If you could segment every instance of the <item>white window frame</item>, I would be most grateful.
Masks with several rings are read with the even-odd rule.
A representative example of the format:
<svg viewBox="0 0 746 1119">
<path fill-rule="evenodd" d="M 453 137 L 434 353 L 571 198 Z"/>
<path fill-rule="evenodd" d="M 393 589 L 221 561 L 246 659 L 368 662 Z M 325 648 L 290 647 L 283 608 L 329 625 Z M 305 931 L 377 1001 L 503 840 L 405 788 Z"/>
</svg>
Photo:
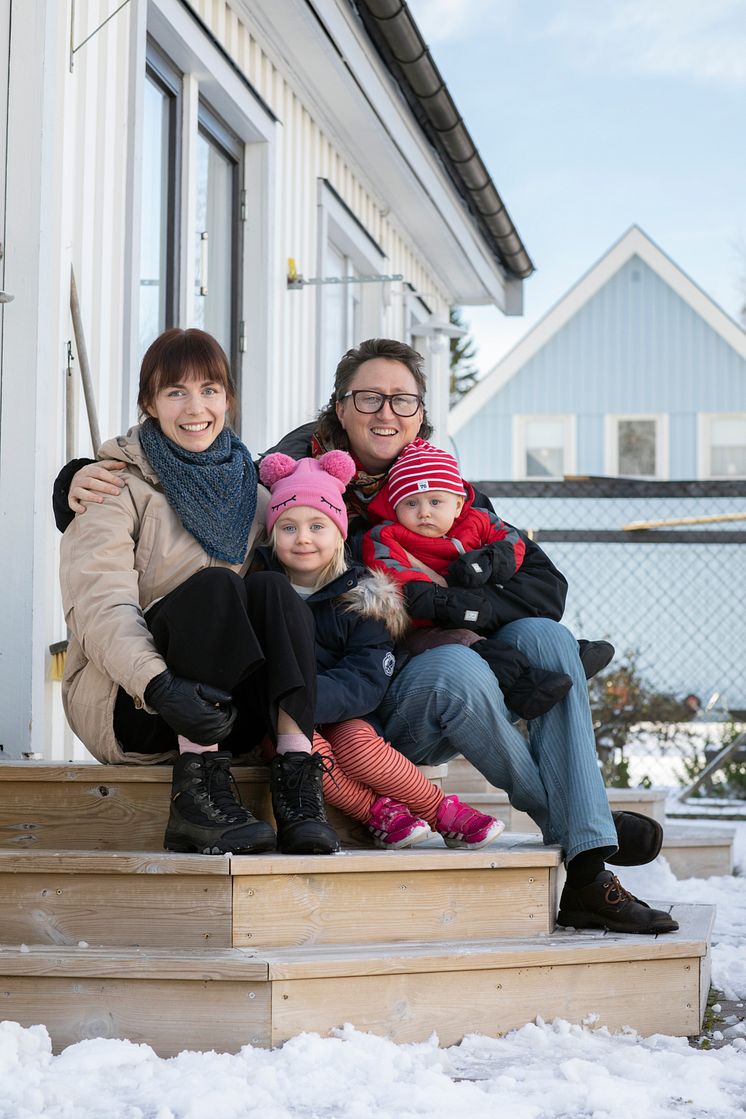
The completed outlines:
<svg viewBox="0 0 746 1119">
<path fill-rule="evenodd" d="M 746 475 L 714 475 L 711 470 L 711 452 L 712 444 L 711 440 L 712 422 L 718 420 L 741 420 L 746 421 L 746 411 L 734 411 L 732 412 L 702 412 L 697 414 L 697 456 L 698 478 L 704 480 L 737 480 L 746 477 Z"/>
<path fill-rule="evenodd" d="M 327 180 L 320 177 L 317 181 L 317 235 L 316 276 L 322 278 L 326 275 L 325 265 L 327 248 L 330 243 L 346 259 L 348 274 L 350 269 L 361 275 L 386 274 L 388 259 L 381 248 L 339 196 Z M 383 320 L 385 283 L 361 283 L 358 288 L 360 299 L 360 337 L 353 337 L 349 331 L 345 345 L 352 346 L 367 338 L 380 336 Z M 334 369 L 324 369 L 325 307 L 324 295 L 327 285 L 318 284 L 316 299 L 316 404 L 320 407 L 327 403 L 333 386 Z"/>
<path fill-rule="evenodd" d="M 560 480 L 565 475 L 573 475 L 577 470 L 576 440 L 577 424 L 575 414 L 520 414 L 513 416 L 512 431 L 513 455 L 513 480 L 547 481 Z M 563 475 L 555 476 L 547 476 L 543 479 L 528 475 L 526 469 L 526 430 L 528 425 L 535 422 L 548 422 L 561 423 L 563 427 L 563 456 L 564 466 Z"/>
<path fill-rule="evenodd" d="M 126 222 L 129 280 L 126 293 L 124 350 L 123 407 L 125 424 L 132 421 L 137 396 L 139 268 L 142 138 L 142 113 L 147 35 L 183 74 L 178 239 L 179 266 L 178 323 L 187 326 L 191 314 L 195 268 L 193 232 L 196 184 L 196 144 L 198 135 L 200 98 L 225 122 L 243 144 L 242 179 L 246 186 L 239 318 L 243 340 L 237 376 L 251 390 L 242 392 L 241 409 L 242 436 L 250 445 L 264 446 L 268 436 L 269 388 L 267 370 L 272 366 L 272 293 L 280 282 L 281 269 L 274 246 L 273 193 L 278 130 L 274 116 L 199 22 L 179 0 L 150 0 L 139 8 L 139 18 L 133 22 L 133 37 L 130 117 L 135 123 L 130 139 L 130 184 Z"/>
<path fill-rule="evenodd" d="M 655 422 L 655 473 L 647 475 L 624 475 L 628 477 L 644 480 L 668 480 L 670 472 L 669 463 L 669 416 L 665 413 L 615 413 L 605 415 L 604 426 L 604 471 L 607 476 L 619 477 L 619 458 L 618 427 L 619 421 L 651 420 Z"/>
<path fill-rule="evenodd" d="M 404 313 L 403 335 L 410 346 L 426 355 L 428 351 L 427 346 L 427 335 L 418 331 L 418 327 L 427 325 L 432 317 L 432 313 L 421 297 L 405 284 L 404 289 L 403 309 Z"/>
</svg>

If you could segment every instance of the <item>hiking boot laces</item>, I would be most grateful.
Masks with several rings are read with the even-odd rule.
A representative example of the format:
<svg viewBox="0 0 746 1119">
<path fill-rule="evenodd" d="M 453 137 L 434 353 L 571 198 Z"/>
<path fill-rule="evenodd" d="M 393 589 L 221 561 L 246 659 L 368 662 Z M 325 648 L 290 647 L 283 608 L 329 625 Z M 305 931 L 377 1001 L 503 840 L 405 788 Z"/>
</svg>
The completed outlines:
<svg viewBox="0 0 746 1119">
<path fill-rule="evenodd" d="M 223 818 L 231 821 L 242 818 L 248 811 L 243 807 L 240 791 L 230 768 L 217 765 L 208 766 L 208 775 L 206 787 L 206 794 L 208 802 L 213 804 Z"/>
<path fill-rule="evenodd" d="M 331 774 L 333 763 L 318 755 L 308 755 L 310 761 L 284 772 L 282 783 L 282 798 L 284 813 L 287 823 L 296 820 L 317 818 L 323 811 L 322 777 L 324 772 Z"/>
<path fill-rule="evenodd" d="M 615 875 L 612 875 L 610 879 L 604 888 L 604 900 L 607 905 L 614 907 L 618 907 L 628 902 L 635 902 L 639 900 L 626 889 Z"/>
</svg>

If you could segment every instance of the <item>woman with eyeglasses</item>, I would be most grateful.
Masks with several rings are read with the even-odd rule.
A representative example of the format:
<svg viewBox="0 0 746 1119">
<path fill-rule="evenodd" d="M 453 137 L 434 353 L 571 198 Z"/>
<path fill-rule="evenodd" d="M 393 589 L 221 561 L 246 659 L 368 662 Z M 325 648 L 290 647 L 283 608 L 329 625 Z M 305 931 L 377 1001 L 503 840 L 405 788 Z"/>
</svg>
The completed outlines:
<svg viewBox="0 0 746 1119">
<path fill-rule="evenodd" d="M 383 735 L 416 764 L 436 765 L 463 754 L 493 785 L 507 791 L 512 805 L 528 814 L 540 825 L 545 842 L 562 846 L 568 874 L 560 903 L 559 922 L 576 927 L 599 927 L 625 933 L 663 933 L 679 927 L 667 912 L 654 910 L 628 893 L 604 864 L 637 865 L 654 859 L 660 848 L 663 833 L 658 823 L 633 813 L 611 813 L 598 766 L 585 676 L 574 636 L 562 624 L 567 582 L 538 545 L 524 536 L 526 551 L 522 566 L 503 588 L 480 589 L 493 595 L 493 610 L 502 640 L 517 647 L 535 666 L 570 675 L 575 683 L 565 698 L 546 714 L 529 722 L 529 745 L 514 724 L 490 667 L 466 645 L 445 645 L 411 658 L 396 674 L 378 712 Z M 336 449 L 350 451 L 357 469 L 345 495 L 351 517 L 349 542 L 354 553 L 366 526 L 366 507 L 384 485 L 389 470 L 403 449 L 418 436 L 426 440 L 432 432 L 425 410 L 425 380 L 422 356 L 403 342 L 373 338 L 348 351 L 337 366 L 333 396 L 314 422 L 297 429 L 271 449 L 299 458 Z M 70 464 L 58 479 L 54 502 L 59 528 L 74 512 L 120 488 L 101 464 L 74 474 L 68 496 L 64 487 L 76 464 Z M 474 506 L 490 508 L 489 499 L 477 492 Z"/>
</svg>

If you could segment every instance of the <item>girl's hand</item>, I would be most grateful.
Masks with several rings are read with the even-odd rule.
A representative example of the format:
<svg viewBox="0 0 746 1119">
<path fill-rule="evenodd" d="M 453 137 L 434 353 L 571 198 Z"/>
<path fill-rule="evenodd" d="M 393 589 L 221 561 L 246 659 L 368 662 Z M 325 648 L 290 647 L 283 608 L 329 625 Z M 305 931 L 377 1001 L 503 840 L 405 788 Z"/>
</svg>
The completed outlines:
<svg viewBox="0 0 746 1119">
<path fill-rule="evenodd" d="M 68 492 L 68 506 L 76 513 L 84 513 L 88 503 L 102 503 L 107 495 L 118 495 L 126 484 L 126 464 L 115 460 L 104 460 L 100 462 L 91 463 L 78 470 L 73 477 Z"/>
</svg>

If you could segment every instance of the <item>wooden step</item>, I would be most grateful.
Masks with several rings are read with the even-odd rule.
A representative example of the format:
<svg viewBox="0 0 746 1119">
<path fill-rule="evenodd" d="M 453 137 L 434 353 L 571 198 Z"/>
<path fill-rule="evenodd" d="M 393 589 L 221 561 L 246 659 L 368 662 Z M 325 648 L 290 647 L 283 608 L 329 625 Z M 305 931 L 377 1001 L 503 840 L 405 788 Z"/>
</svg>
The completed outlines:
<svg viewBox="0 0 746 1119">
<path fill-rule="evenodd" d="M 733 850 L 735 829 L 726 827 L 714 828 L 674 822 L 663 818 L 664 835 L 661 853 L 668 861 L 674 875 L 679 878 L 732 874 L 734 862 Z M 527 814 L 511 808 L 506 793 L 496 790 L 492 792 L 467 794 L 472 805 L 505 821 L 507 826 L 517 833 L 539 835 L 539 828 Z M 639 794 L 647 790 L 607 790 L 612 810 L 640 811 L 660 820 L 659 811 L 651 811 L 644 800 L 624 799 L 618 793 Z"/>
<path fill-rule="evenodd" d="M 233 949 L 95 948 L 53 946 L 0 946 L 0 987 L 3 993 L 3 1015 L 26 1026 L 42 1022 L 49 1030 L 55 1050 L 89 1037 L 119 1037 L 150 1045 L 164 1058 L 186 1049 L 236 1052 L 243 1044 L 275 1046 L 305 1030 L 326 1034 L 346 1022 L 398 1042 L 424 1041 L 436 1030 L 442 1045 L 454 1044 L 473 1031 L 496 1037 L 535 1019 L 560 1016 L 578 1024 L 597 1014 L 594 1024 L 616 1030 L 631 1027 L 643 1034 L 693 1035 L 700 1031 L 709 985 L 709 939 L 714 911 L 709 906 L 675 906 L 673 911 L 681 930 L 659 938 L 564 932 L 533 940 L 474 940 L 454 943 L 371 944 L 340 948 L 252 950 Z"/>
<path fill-rule="evenodd" d="M 94 763 L 51 763 L 27 762 L 0 762 L 0 848 L 39 847 L 62 850 L 152 851 L 161 849 L 168 811 L 172 770 L 170 766 L 119 766 Z M 259 818 L 274 822 L 268 783 L 269 771 L 267 766 L 237 766 L 232 769 L 243 801 Z M 344 844 L 367 845 L 371 840 L 366 830 L 330 806 L 328 816 Z M 448 770 L 445 766 L 421 767 L 423 773 L 440 786 Z"/>
<path fill-rule="evenodd" d="M 547 935 L 554 927 L 560 884 L 560 852 L 529 837 L 502 836 L 496 845 L 470 852 L 446 849 L 438 839 L 406 851 L 345 851 L 335 856 L 289 856 L 276 853 L 252 856 L 207 856 L 152 852 L 56 852 L 37 849 L 0 852 L 0 942 L 73 945 L 81 941 L 102 945 L 166 947 L 267 947 L 353 945 L 375 940 L 461 941 L 465 939 Z"/>
<path fill-rule="evenodd" d="M 662 853 L 667 860 L 674 875 L 679 878 L 720 876 L 733 874 L 734 859 L 733 852 L 736 829 L 732 827 L 707 827 L 691 824 L 673 823 L 669 821 L 665 827 L 665 835 Z"/>
</svg>

